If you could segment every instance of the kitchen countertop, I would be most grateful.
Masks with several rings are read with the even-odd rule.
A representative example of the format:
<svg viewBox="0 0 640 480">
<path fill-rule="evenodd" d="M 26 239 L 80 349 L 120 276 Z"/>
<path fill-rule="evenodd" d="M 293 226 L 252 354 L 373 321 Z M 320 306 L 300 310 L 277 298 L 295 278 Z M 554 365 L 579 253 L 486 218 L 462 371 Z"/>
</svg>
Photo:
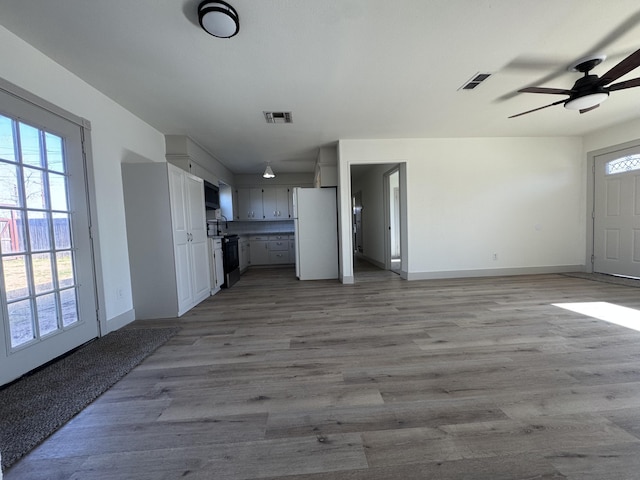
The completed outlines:
<svg viewBox="0 0 640 480">
<path fill-rule="evenodd" d="M 239 237 L 258 236 L 281 235 L 293 235 L 296 233 L 293 231 L 284 231 L 282 232 L 245 232 L 236 234 L 220 235 L 208 235 L 209 238 L 223 238 L 230 235 L 236 235 Z"/>
</svg>

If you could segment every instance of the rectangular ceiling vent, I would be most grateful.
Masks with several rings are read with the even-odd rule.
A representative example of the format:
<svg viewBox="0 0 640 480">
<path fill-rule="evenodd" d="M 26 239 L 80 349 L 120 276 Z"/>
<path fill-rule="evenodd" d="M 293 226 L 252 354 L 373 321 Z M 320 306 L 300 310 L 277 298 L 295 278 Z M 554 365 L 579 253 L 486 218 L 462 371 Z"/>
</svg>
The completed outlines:
<svg viewBox="0 0 640 480">
<path fill-rule="evenodd" d="M 472 79 L 466 82 L 463 86 L 458 89 L 460 90 L 471 90 L 477 87 L 492 75 L 488 73 L 477 73 Z"/>
<path fill-rule="evenodd" d="M 270 124 L 288 124 L 292 123 L 292 116 L 291 112 L 268 112 L 263 112 L 266 122 Z"/>
</svg>

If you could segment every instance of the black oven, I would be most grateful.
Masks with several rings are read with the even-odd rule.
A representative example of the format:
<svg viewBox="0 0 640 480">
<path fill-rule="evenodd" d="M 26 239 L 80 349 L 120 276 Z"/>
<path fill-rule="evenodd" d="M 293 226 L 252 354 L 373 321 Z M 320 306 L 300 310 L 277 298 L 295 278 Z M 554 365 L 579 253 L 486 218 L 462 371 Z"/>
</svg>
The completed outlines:
<svg viewBox="0 0 640 480">
<path fill-rule="evenodd" d="M 223 237 L 222 242 L 224 274 L 224 282 L 222 285 L 223 288 L 229 288 L 238 281 L 240 277 L 239 262 L 239 239 L 238 235 L 230 235 Z"/>
</svg>

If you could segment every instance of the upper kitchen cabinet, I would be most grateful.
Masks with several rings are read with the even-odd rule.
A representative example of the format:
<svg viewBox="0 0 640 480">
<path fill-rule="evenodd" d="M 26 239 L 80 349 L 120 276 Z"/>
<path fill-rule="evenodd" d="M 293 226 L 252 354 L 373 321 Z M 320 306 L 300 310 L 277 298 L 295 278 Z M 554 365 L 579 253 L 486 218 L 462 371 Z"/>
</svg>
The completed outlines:
<svg viewBox="0 0 640 480">
<path fill-rule="evenodd" d="M 272 187 L 263 189 L 263 198 L 264 218 L 267 220 L 283 220 L 291 218 L 291 214 L 289 198 L 291 196 L 292 188 L 284 187 Z"/>
<path fill-rule="evenodd" d="M 236 220 L 262 220 L 266 217 L 264 216 L 263 197 L 263 188 L 237 188 L 237 199 L 238 207 L 236 213 Z"/>
<path fill-rule="evenodd" d="M 214 155 L 207 151 L 189 137 L 184 135 L 165 135 L 166 160 L 170 163 L 190 173 L 215 185 L 223 183 L 227 185 L 233 185 L 234 174 L 217 160 Z"/>
<path fill-rule="evenodd" d="M 209 250 L 207 240 L 203 180 L 173 165 L 166 163 L 135 163 L 122 165 L 127 234 L 134 306 L 137 318 L 161 318 L 181 316 L 210 295 Z"/>
</svg>

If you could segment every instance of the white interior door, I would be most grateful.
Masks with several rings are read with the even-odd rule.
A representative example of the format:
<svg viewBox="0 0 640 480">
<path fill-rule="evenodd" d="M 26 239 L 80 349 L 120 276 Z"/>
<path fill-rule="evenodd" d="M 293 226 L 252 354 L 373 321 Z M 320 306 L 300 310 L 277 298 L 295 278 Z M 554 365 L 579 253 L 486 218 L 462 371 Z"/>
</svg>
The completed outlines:
<svg viewBox="0 0 640 480">
<path fill-rule="evenodd" d="M 594 272 L 636 277 L 640 277 L 640 146 L 612 153 L 595 157 L 594 202 Z"/>
<path fill-rule="evenodd" d="M 0 90 L 0 359 L 0 384 L 6 383 L 99 335 L 87 198 L 86 169 L 82 147 L 82 128 L 75 124 L 5 92 Z"/>
</svg>

